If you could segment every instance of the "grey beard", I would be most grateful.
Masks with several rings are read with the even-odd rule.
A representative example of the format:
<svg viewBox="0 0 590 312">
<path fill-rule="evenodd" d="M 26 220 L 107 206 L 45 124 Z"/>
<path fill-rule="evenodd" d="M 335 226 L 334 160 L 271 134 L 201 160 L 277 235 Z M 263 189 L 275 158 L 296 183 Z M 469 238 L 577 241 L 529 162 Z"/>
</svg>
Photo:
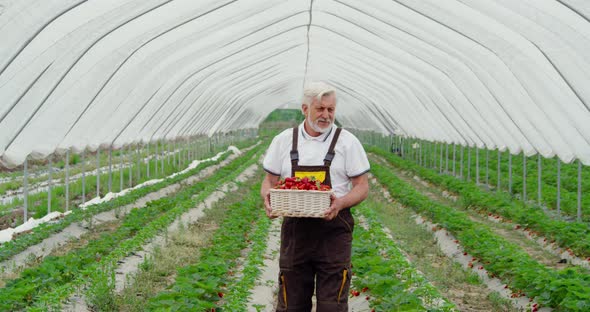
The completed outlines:
<svg viewBox="0 0 590 312">
<path fill-rule="evenodd" d="M 308 125 L 309 126 L 315 131 L 323 134 L 328 132 L 331 128 L 331 122 L 329 127 L 323 128 L 319 127 L 319 125 L 315 123 L 310 120 L 309 115 L 308 118 L 306 118 Z"/>
</svg>

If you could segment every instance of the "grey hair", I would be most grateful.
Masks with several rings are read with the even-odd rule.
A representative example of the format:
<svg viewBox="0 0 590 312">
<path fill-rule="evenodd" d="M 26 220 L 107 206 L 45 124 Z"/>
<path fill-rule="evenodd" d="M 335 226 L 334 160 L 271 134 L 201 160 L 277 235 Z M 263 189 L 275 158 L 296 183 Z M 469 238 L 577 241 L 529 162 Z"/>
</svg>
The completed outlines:
<svg viewBox="0 0 590 312">
<path fill-rule="evenodd" d="M 325 95 L 335 94 L 336 91 L 334 87 L 331 86 L 324 82 L 319 81 L 317 82 L 312 82 L 306 85 L 303 92 L 303 104 L 310 105 L 312 104 L 314 98 L 321 102 L 322 97 Z"/>
</svg>

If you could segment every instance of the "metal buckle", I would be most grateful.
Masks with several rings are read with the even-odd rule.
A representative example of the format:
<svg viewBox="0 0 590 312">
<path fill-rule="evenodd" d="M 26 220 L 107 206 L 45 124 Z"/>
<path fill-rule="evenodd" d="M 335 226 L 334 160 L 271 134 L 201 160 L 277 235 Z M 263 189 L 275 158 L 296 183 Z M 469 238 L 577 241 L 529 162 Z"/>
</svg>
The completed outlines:
<svg viewBox="0 0 590 312">
<path fill-rule="evenodd" d="M 326 161 L 331 162 L 333 159 L 335 155 L 335 153 L 327 153 L 324 159 L 324 161 Z"/>
<path fill-rule="evenodd" d="M 291 151 L 290 153 L 290 157 L 292 161 L 297 160 L 299 159 L 298 155 L 298 151 Z"/>
</svg>

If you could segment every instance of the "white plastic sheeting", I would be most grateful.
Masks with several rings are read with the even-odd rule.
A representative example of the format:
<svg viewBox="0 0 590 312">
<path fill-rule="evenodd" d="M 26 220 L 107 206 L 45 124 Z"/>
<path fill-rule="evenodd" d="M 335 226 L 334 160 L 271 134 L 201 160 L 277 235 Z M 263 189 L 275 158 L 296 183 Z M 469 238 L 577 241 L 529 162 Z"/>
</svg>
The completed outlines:
<svg viewBox="0 0 590 312">
<path fill-rule="evenodd" d="M 271 111 L 281 106 L 299 107 L 304 81 L 323 80 L 337 86 L 339 101 L 337 117 L 344 126 L 431 140 L 550 156 L 558 155 L 566 163 L 578 158 L 588 166 L 590 157 L 590 2 L 583 0 L 316 0 L 305 1 L 271 0 L 13 0 L 0 2 L 0 162 L 9 168 L 21 164 L 26 157 L 44 157 L 59 149 L 93 149 L 110 146 L 118 147 L 135 142 L 174 138 L 254 127 Z"/>
</svg>

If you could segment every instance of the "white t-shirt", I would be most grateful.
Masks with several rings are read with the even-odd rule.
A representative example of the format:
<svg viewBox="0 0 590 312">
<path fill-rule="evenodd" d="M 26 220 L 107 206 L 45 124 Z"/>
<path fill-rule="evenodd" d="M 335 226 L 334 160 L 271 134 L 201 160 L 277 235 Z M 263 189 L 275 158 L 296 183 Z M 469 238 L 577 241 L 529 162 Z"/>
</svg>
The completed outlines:
<svg viewBox="0 0 590 312">
<path fill-rule="evenodd" d="M 359 140 L 351 133 L 343 129 L 341 132 L 335 147 L 335 155 L 330 167 L 330 174 L 332 187 L 336 197 L 341 197 L 347 194 L 351 188 L 350 178 L 356 177 L 368 172 L 370 169 L 370 165 L 363 147 Z M 293 129 L 291 128 L 285 130 L 275 137 L 269 147 L 263 162 L 263 169 L 269 173 L 283 178 L 291 176 L 291 164 L 290 153 L 292 146 Z M 301 166 L 315 166 L 322 165 L 337 127 L 334 124 L 330 131 L 317 137 L 312 137 L 306 132 L 302 123 L 299 127 L 298 144 L 299 159 L 298 164 Z"/>
</svg>

